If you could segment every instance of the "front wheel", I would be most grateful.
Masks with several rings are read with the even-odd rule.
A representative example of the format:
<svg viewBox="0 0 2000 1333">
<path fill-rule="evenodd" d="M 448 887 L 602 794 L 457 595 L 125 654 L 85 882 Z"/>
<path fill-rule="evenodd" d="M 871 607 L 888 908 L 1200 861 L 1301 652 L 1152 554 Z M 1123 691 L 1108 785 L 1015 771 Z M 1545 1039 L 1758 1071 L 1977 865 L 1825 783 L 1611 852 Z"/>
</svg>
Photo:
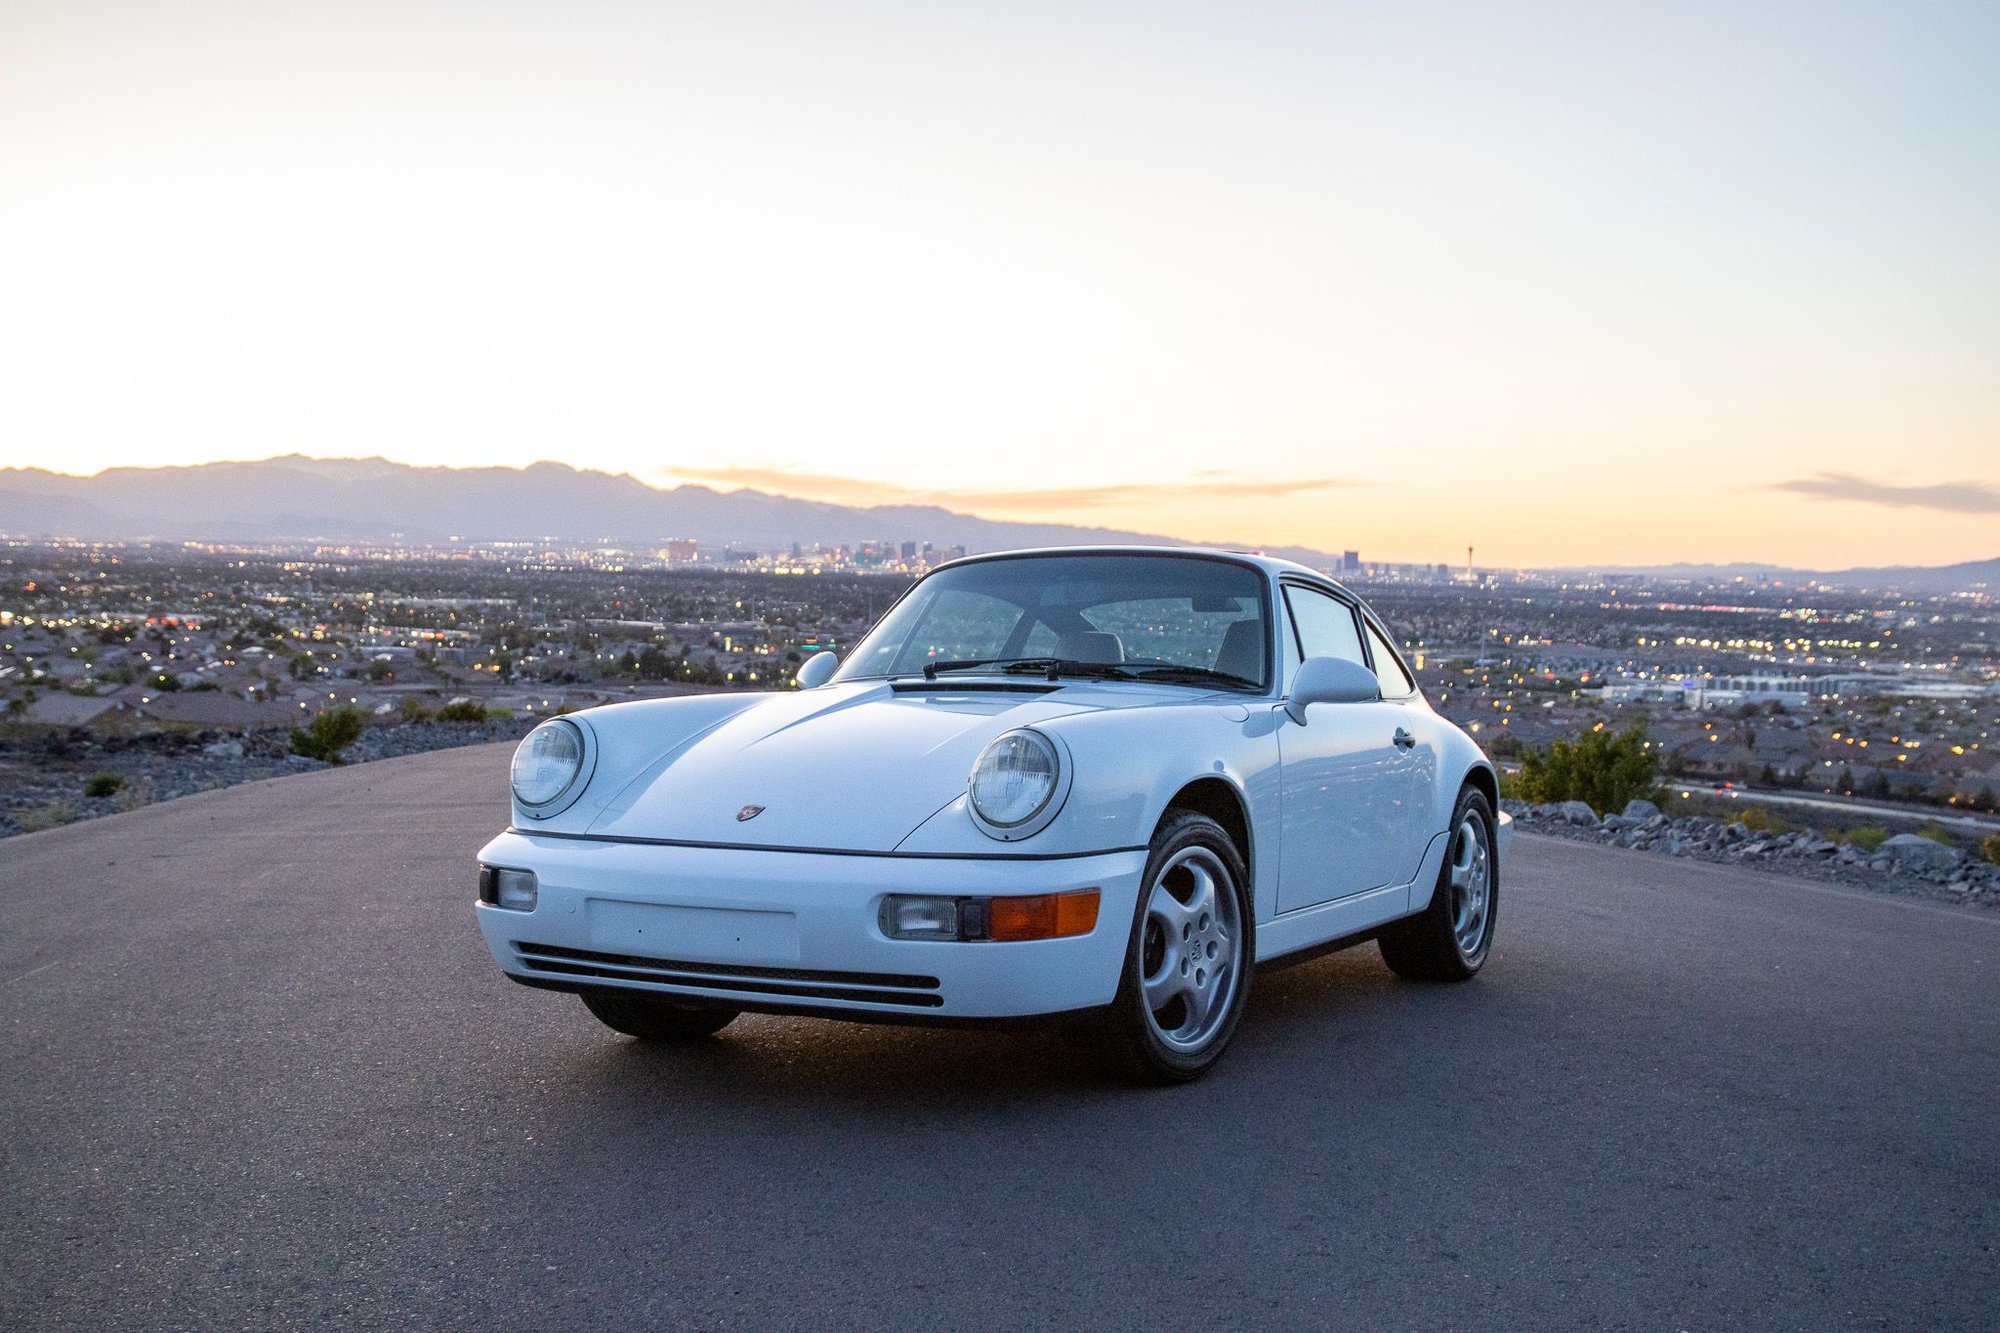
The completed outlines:
<svg viewBox="0 0 2000 1333">
<path fill-rule="evenodd" d="M 1245 867 L 1232 841 L 1219 824 L 1203 815 L 1184 811 L 1163 824 L 1153 840 L 1117 995 L 1110 1009 L 1096 1016 L 1085 1037 L 1115 1071 L 1143 1082 L 1167 1084 L 1195 1079 L 1215 1063 L 1232 1039 L 1248 1001 L 1254 955 L 1254 919 Z"/>
<path fill-rule="evenodd" d="M 1460 795 L 1454 809 L 1446 859 L 1428 906 L 1421 912 L 1383 931 L 1378 942 L 1385 961 L 1397 974 L 1416 980 L 1459 981 L 1475 976 L 1487 958 L 1493 940 L 1498 904 L 1498 873 L 1492 810 L 1484 794 L 1469 785 Z"/>
<path fill-rule="evenodd" d="M 624 991 L 599 990 L 583 992 L 580 997 L 590 1013 L 605 1025 L 621 1033 L 649 1042 L 690 1042 L 712 1035 L 735 1019 L 740 1011 L 729 1008 L 679 1003 Z"/>
</svg>

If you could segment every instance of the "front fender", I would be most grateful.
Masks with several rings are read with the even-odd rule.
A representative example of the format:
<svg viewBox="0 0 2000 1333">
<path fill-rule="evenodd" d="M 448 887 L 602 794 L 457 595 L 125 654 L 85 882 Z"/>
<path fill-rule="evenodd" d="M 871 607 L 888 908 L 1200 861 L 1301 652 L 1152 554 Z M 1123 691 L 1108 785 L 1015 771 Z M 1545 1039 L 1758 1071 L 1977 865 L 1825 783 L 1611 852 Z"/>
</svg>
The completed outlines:
<svg viewBox="0 0 2000 1333">
<path fill-rule="evenodd" d="M 963 792 L 924 822 L 897 847 L 896 851 L 962 855 L 1078 856 L 1111 850 L 1144 849 L 1173 798 L 1191 782 L 1215 778 L 1229 785 L 1243 805 L 1251 833 L 1250 867 L 1259 921 L 1275 909 L 1279 818 L 1278 715 L 1265 701 L 1249 704 L 1215 703 L 1078 713 L 1037 724 L 1061 737 L 1076 768 L 1065 805 L 1048 827 L 1029 839 L 1005 844 L 983 834 L 972 820 Z"/>
</svg>

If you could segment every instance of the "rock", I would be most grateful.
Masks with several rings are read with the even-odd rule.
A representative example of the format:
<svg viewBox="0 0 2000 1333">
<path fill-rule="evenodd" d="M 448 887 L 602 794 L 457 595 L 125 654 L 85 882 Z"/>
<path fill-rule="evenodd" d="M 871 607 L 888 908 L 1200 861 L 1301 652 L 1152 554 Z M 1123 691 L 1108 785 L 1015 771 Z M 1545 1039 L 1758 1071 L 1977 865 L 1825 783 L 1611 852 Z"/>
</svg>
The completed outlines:
<svg viewBox="0 0 2000 1333">
<path fill-rule="evenodd" d="M 1899 834 L 1884 841 L 1878 850 L 1877 857 L 1889 859 L 1898 865 L 1911 870 L 1950 870 L 1962 864 L 1964 855 L 1956 849 L 1918 835 L 1910 834 Z"/>
<path fill-rule="evenodd" d="M 1644 821 L 1635 817 L 1624 815 L 1607 815 L 1602 821 L 1602 827 L 1617 830 L 1627 830 L 1641 825 Z"/>
<path fill-rule="evenodd" d="M 243 758 L 245 751 L 243 744 L 236 740 L 226 740 L 208 744 L 203 747 L 203 754 L 225 758 Z"/>
<path fill-rule="evenodd" d="M 1622 813 L 1624 817 L 1636 819 L 1645 819 L 1660 815 L 1661 811 L 1654 802 L 1636 798 L 1628 802 Z"/>
<path fill-rule="evenodd" d="M 1581 827 L 1596 827 L 1599 822 L 1597 815 L 1587 803 L 1580 801 L 1561 802 L 1556 811 L 1557 817 L 1567 823 Z"/>
<path fill-rule="evenodd" d="M 1836 844 L 1830 840 L 1814 835 L 1802 835 L 1801 840 L 1795 844 L 1795 850 L 1799 855 L 1813 857 L 1823 857 L 1833 855 L 1837 849 Z"/>
</svg>

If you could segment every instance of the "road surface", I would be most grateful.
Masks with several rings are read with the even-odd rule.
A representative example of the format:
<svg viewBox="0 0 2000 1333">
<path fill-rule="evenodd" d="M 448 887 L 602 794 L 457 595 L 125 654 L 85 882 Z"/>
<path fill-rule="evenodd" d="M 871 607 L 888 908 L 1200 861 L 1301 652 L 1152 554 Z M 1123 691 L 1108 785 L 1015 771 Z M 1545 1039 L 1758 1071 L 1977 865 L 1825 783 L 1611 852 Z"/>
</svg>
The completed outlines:
<svg viewBox="0 0 2000 1333">
<path fill-rule="evenodd" d="M 0 843 L 1 1310 L 12 1328 L 1386 1328 L 2000 1327 L 2000 1003 L 2000 918 L 1638 853 L 1522 837 L 1504 891 L 1497 950 L 1479 980 L 1452 988 L 1398 982 L 1367 947 L 1262 978 L 1237 1046 L 1209 1080 L 1165 1092 L 1108 1086 L 1060 1047 L 1039 1038 L 746 1017 L 700 1054 L 649 1050 L 599 1028 L 572 998 L 517 988 L 495 972 L 471 924 L 471 854 L 503 816 L 504 745 L 276 779 Z"/>
</svg>

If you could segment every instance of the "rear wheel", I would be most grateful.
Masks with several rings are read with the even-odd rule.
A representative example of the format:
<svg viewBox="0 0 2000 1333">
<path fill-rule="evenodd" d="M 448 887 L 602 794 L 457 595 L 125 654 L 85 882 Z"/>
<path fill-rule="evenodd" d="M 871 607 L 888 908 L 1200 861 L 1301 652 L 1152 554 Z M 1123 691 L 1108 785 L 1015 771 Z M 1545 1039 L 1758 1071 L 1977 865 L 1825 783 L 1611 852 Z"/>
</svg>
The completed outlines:
<svg viewBox="0 0 2000 1333">
<path fill-rule="evenodd" d="M 583 992 L 580 998 L 594 1017 L 614 1030 L 644 1041 L 661 1042 L 689 1042 L 712 1035 L 735 1019 L 740 1011 L 730 1008 L 681 1003 L 623 991 L 599 990 Z"/>
<path fill-rule="evenodd" d="M 1378 939 L 1381 952 L 1388 965 L 1400 975 L 1417 980 L 1460 981 L 1475 976 L 1487 958 L 1494 935 L 1498 897 L 1498 870 L 1494 844 L 1492 810 L 1483 793 L 1469 786 L 1462 791 L 1455 806 L 1446 858 L 1427 908 L 1387 929 Z"/>
<path fill-rule="evenodd" d="M 1081 1032 L 1085 1039 L 1116 1072 L 1139 1081 L 1166 1084 L 1197 1078 L 1219 1059 L 1235 1032 L 1249 999 L 1254 920 L 1242 858 L 1221 826 L 1204 815 L 1184 811 L 1164 823 L 1153 841 L 1116 1000 Z"/>
</svg>

